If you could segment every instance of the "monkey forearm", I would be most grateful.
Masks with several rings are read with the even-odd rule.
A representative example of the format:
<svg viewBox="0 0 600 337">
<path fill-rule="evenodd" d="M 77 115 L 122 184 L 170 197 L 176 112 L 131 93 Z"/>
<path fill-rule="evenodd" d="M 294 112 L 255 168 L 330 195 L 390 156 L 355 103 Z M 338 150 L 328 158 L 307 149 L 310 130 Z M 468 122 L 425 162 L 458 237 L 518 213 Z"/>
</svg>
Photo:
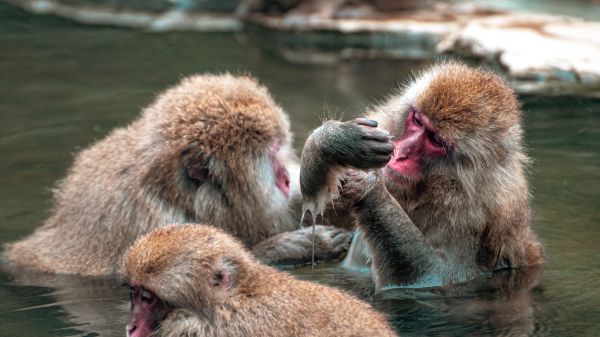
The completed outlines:
<svg viewBox="0 0 600 337">
<path fill-rule="evenodd" d="M 401 207 L 382 186 L 375 186 L 356 206 L 354 212 L 360 227 L 363 231 L 372 255 L 373 268 L 377 289 L 388 286 L 405 285 L 429 281 L 436 278 L 436 269 L 439 265 L 439 260 L 431 246 L 420 231 L 413 223 Z"/>
<path fill-rule="evenodd" d="M 305 263 L 311 261 L 313 249 L 313 227 L 305 227 L 294 231 L 281 233 L 271 237 L 255 245 L 252 249 L 253 255 L 266 264 L 289 263 Z M 331 226 L 316 225 L 314 229 L 315 238 L 314 241 L 314 251 L 316 260 L 331 260 L 339 257 L 347 251 L 352 237 L 352 231 Z"/>
</svg>

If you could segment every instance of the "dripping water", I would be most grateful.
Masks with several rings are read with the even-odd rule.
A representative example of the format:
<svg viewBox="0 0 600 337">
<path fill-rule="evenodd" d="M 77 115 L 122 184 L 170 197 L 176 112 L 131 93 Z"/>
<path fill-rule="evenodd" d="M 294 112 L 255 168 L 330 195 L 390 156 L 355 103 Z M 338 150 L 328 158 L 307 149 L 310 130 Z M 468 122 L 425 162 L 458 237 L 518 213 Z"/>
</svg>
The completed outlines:
<svg viewBox="0 0 600 337">
<path fill-rule="evenodd" d="M 304 222 L 305 216 L 308 211 L 311 215 L 312 225 L 312 242 L 311 263 L 311 271 L 314 271 L 315 264 L 315 245 L 316 227 L 316 223 L 317 211 L 314 202 L 307 202 L 305 200 L 302 204 L 302 216 L 300 222 L 301 227 Z"/>
</svg>

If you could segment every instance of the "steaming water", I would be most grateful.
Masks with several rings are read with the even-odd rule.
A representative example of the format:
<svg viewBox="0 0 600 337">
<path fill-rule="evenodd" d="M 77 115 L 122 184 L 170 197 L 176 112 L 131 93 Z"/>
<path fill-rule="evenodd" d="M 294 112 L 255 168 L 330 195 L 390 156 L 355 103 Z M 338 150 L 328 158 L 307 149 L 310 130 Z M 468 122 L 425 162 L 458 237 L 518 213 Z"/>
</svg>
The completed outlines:
<svg viewBox="0 0 600 337">
<path fill-rule="evenodd" d="M 200 72 L 249 72 L 260 78 L 290 115 L 297 150 L 302 146 L 309 131 L 320 124 L 320 118 L 327 115 L 342 116 L 346 119 L 360 116 L 366 105 L 383 99 L 390 89 L 406 79 L 411 70 L 419 67 L 419 62 L 371 61 L 349 61 L 323 66 L 294 65 L 282 58 L 275 41 L 269 48 L 258 48 L 253 36 L 238 34 L 149 33 L 132 30 L 77 25 L 60 19 L 30 15 L 0 3 L 0 209 L 0 242 L 10 242 L 31 233 L 50 214 L 51 189 L 57 180 L 64 176 L 75 152 L 102 138 L 114 127 L 126 125 L 161 91 L 185 75 Z M 536 229 L 547 249 L 548 262 L 543 274 L 535 271 L 502 275 L 460 287 L 435 291 L 397 291 L 375 296 L 369 274 L 341 269 L 335 263 L 319 264 L 313 271 L 308 267 L 291 270 L 298 277 L 344 289 L 365 299 L 389 316 L 401 336 L 598 336 L 600 328 L 600 265 L 598 240 L 600 233 L 600 99 L 577 97 L 522 96 L 525 114 L 526 143 L 535 162 L 530 172 Z M 127 290 L 111 279 L 94 279 L 21 273 L 0 272 L 0 336 L 123 336 L 128 309 Z"/>
</svg>

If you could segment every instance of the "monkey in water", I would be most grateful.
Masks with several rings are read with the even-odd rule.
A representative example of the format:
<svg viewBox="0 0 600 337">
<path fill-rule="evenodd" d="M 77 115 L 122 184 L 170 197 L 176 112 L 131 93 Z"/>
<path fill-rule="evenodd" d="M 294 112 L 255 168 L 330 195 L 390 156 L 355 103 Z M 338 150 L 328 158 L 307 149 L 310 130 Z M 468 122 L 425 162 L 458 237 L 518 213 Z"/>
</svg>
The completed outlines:
<svg viewBox="0 0 600 337">
<path fill-rule="evenodd" d="M 384 316 L 376 312 L 367 304 L 339 290 L 296 279 L 290 275 L 259 263 L 236 239 L 217 228 L 199 225 L 181 225 L 159 228 L 143 236 L 125 253 L 120 275 L 131 290 L 132 317 L 126 328 L 128 337 L 165 336 L 261 336 L 268 337 L 291 336 L 396 336 Z"/>
<path fill-rule="evenodd" d="M 361 263 L 370 263 L 376 289 L 398 286 L 437 286 L 462 282 L 502 269 L 541 265 L 544 260 L 543 248 L 530 227 L 529 191 L 525 171 L 529 160 L 523 149 L 520 106 L 513 92 L 503 80 L 492 72 L 471 68 L 459 63 L 447 62 L 435 65 L 426 70 L 401 92 L 390 97 L 388 101 L 369 112 L 369 118 L 347 122 L 329 121 L 314 131 L 307 141 L 301 158 L 301 187 L 304 200 L 316 213 L 323 212 L 329 200 L 340 196 L 340 203 L 351 210 L 359 229 L 353 246 L 363 246 L 365 257 Z M 378 171 L 367 173 L 347 168 L 364 170 L 381 167 Z"/>
<path fill-rule="evenodd" d="M 53 273 L 92 275 L 106 275 L 114 272 L 124 251 L 140 236 L 161 225 L 172 223 L 206 223 L 223 229 L 239 238 L 265 262 L 310 261 L 312 253 L 312 228 L 299 228 L 299 169 L 297 159 L 292 151 L 288 117 L 271 97 L 266 88 L 250 77 L 226 75 L 192 75 L 163 93 L 128 126 L 116 129 L 103 139 L 78 154 L 66 177 L 59 184 L 54 194 L 54 206 L 52 214 L 45 224 L 24 240 L 6 245 L 5 256 L 12 265 Z M 329 226 L 317 226 L 316 231 L 316 256 L 320 259 L 334 258 L 345 252 L 351 238 L 351 232 Z"/>
</svg>

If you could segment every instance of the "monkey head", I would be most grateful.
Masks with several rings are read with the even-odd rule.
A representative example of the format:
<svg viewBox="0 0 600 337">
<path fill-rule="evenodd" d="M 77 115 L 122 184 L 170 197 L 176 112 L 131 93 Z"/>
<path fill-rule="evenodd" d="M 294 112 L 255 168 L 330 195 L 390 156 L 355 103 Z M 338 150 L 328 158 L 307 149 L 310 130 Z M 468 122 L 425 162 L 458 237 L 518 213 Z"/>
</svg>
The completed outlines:
<svg viewBox="0 0 600 337">
<path fill-rule="evenodd" d="M 461 64 L 449 62 L 436 65 L 427 70 L 405 89 L 403 93 L 393 97 L 385 104 L 375 111 L 381 121 L 380 125 L 391 132 L 394 137 L 394 151 L 391 159 L 382 171 L 387 184 L 392 190 L 414 188 L 420 185 L 428 186 L 436 176 L 455 177 L 455 181 L 466 183 L 475 176 L 474 172 L 481 173 L 492 168 L 509 153 L 521 153 L 521 134 L 519 105 L 512 91 L 501 78 L 490 72 L 470 68 Z M 511 151 L 516 147 L 520 151 Z"/>
<path fill-rule="evenodd" d="M 131 291 L 132 317 L 126 328 L 128 337 L 145 337 L 151 335 L 174 310 L 183 310 L 206 317 L 210 317 L 215 306 L 236 293 L 237 289 L 250 289 L 254 282 L 248 281 L 255 262 L 238 241 L 217 228 L 194 224 L 166 226 L 153 231 L 137 240 L 125 254 L 121 268 L 121 276 Z"/>
<path fill-rule="evenodd" d="M 274 219 L 287 212 L 290 189 L 290 176 L 285 164 L 295 157 L 292 151 L 288 117 L 273 100 L 266 89 L 253 78 L 246 76 L 237 77 L 228 74 L 186 77 L 181 83 L 162 94 L 144 113 L 140 121 L 144 137 L 141 141 L 145 152 L 141 154 L 141 159 L 150 161 L 149 169 L 145 178 L 146 185 L 152 187 L 155 193 L 176 205 L 182 205 L 190 220 L 213 224 L 246 239 L 265 234 L 255 228 L 255 223 L 263 223 L 273 226 Z"/>
</svg>

